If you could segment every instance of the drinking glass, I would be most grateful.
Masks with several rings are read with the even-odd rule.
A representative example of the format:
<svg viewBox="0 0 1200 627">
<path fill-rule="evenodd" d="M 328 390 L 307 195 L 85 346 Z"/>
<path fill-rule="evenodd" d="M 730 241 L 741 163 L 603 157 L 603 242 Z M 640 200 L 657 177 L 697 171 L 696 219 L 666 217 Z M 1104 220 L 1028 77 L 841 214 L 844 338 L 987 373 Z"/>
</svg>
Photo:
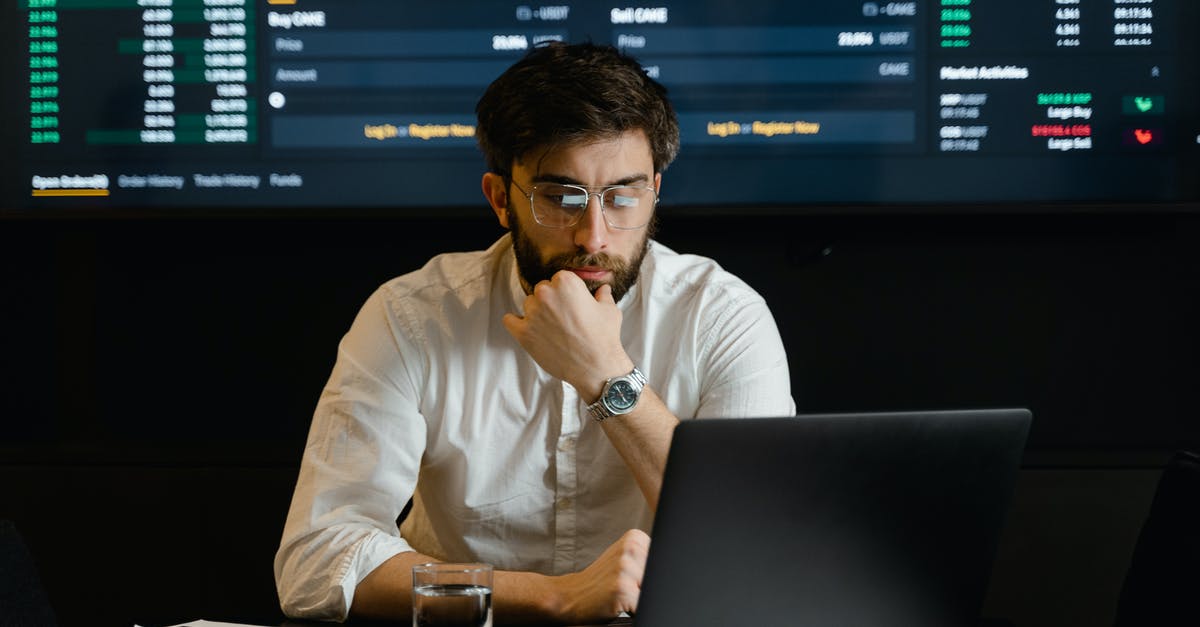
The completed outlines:
<svg viewBox="0 0 1200 627">
<path fill-rule="evenodd" d="M 413 566 L 413 627 L 492 627 L 491 599 L 493 576 L 492 565 L 480 563 L 427 563 Z"/>
</svg>

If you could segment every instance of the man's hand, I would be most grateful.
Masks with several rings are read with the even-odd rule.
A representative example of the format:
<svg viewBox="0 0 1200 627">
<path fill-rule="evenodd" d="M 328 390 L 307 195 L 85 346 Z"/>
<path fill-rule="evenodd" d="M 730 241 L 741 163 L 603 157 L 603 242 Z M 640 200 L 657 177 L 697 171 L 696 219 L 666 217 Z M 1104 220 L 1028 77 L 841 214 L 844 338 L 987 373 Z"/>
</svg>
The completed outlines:
<svg viewBox="0 0 1200 627">
<path fill-rule="evenodd" d="M 605 379 L 630 372 L 634 365 L 622 346 L 620 336 L 622 315 L 612 298 L 610 286 L 602 285 L 594 295 L 589 293 L 583 280 L 570 271 L 559 271 L 550 280 L 538 283 L 524 302 L 524 318 L 511 313 L 504 315 L 503 323 L 508 331 L 546 372 L 571 384 L 588 403 L 599 397 Z"/>
<path fill-rule="evenodd" d="M 582 571 L 556 578 L 555 585 L 564 604 L 560 617 L 572 623 L 601 622 L 612 619 L 622 612 L 632 613 L 636 611 L 651 538 L 642 530 L 632 529 L 624 534 L 601 554 L 594 562 Z"/>
<path fill-rule="evenodd" d="M 594 295 L 589 293 L 583 279 L 568 271 L 559 271 L 550 280 L 538 283 L 524 302 L 524 318 L 508 312 L 502 321 L 509 332 L 544 370 L 574 387 L 583 401 L 589 404 L 599 399 L 606 379 L 631 372 L 634 365 L 621 343 L 622 313 L 613 300 L 610 286 L 602 285 Z M 678 420 L 663 403 L 651 387 L 647 384 L 637 405 L 631 413 L 603 421 L 603 430 L 630 470 L 651 507 L 656 508 L 671 437 Z"/>
</svg>

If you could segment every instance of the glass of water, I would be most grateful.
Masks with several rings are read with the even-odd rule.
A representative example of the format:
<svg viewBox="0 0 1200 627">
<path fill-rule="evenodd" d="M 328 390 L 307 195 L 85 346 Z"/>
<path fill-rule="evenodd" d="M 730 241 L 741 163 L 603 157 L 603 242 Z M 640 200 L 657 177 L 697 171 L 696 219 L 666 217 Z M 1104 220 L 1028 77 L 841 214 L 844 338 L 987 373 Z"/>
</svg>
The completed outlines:
<svg viewBox="0 0 1200 627">
<path fill-rule="evenodd" d="M 413 566 L 413 627 L 492 627 L 491 597 L 493 578 L 492 565 L 480 563 L 428 563 Z"/>
</svg>

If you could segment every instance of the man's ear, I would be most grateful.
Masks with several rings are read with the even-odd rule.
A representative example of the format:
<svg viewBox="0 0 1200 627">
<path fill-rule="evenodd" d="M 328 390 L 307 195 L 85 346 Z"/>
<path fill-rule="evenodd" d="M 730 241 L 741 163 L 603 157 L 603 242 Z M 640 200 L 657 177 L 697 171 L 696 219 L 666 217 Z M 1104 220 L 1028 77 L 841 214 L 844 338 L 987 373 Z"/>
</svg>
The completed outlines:
<svg viewBox="0 0 1200 627">
<path fill-rule="evenodd" d="M 507 187 L 504 177 L 492 172 L 485 172 L 482 178 L 481 185 L 483 193 L 497 217 L 501 226 L 506 229 L 510 229 L 507 211 L 508 197 Z"/>
</svg>

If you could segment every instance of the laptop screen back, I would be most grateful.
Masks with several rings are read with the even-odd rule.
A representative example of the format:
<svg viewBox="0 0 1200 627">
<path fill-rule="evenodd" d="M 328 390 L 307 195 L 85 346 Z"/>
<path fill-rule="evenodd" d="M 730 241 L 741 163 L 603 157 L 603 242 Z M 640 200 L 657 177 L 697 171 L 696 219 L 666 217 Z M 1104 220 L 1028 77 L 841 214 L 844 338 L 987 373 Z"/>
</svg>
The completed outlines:
<svg viewBox="0 0 1200 627">
<path fill-rule="evenodd" d="M 875 414 L 810 415 L 792 418 L 695 420 L 680 423 L 672 442 L 635 624 L 648 627 L 727 625 L 817 625 L 962 626 L 976 623 L 1031 418 L 1027 409 Z"/>
</svg>

